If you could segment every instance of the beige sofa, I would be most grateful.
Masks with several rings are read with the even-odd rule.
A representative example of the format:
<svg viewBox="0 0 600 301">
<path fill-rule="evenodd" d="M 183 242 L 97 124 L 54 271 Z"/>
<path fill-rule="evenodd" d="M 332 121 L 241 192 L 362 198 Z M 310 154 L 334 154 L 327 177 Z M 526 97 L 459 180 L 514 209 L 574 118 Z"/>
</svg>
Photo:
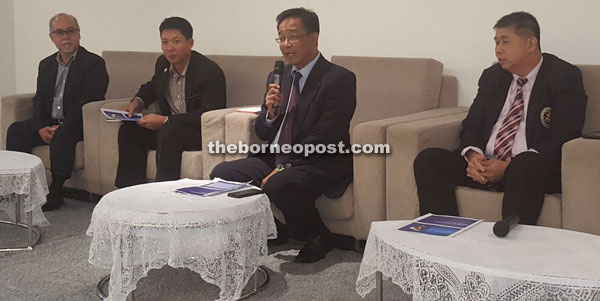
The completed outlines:
<svg viewBox="0 0 600 301">
<path fill-rule="evenodd" d="M 351 123 L 351 141 L 355 144 L 386 144 L 386 129 L 393 125 L 421 119 L 452 115 L 466 111 L 467 108 L 456 107 L 457 97 L 457 85 L 456 78 L 442 75 L 444 65 L 432 59 L 351 57 L 333 56 L 331 61 L 353 71 L 357 77 L 357 108 Z M 332 199 L 322 196 L 316 201 L 316 205 L 328 228 L 334 233 L 348 235 L 361 240 L 367 239 L 371 221 L 386 220 L 386 155 L 354 155 L 354 181 L 348 188 L 343 196 L 337 199 Z M 257 116 L 244 113 L 234 112 L 226 115 L 226 143 L 236 143 L 240 141 L 261 143 L 254 133 L 254 120 Z M 227 155 L 225 160 L 232 160 L 244 156 L 238 155 Z M 278 219 L 283 220 L 281 213 L 275 207 L 274 212 Z M 391 153 L 397 152 L 395 147 L 391 147 Z"/>
<path fill-rule="evenodd" d="M 457 114 L 420 120 L 396 125 L 388 128 L 387 139 L 394 150 L 386 162 L 386 184 L 387 219 L 413 219 L 419 215 L 418 200 L 413 170 L 413 162 L 416 156 L 421 150 L 431 147 L 439 147 L 452 150 L 457 148 L 459 142 L 458 133 L 466 113 Z M 538 224 L 544 226 L 569 229 L 596 234 L 600 234 L 600 224 L 596 221 L 600 213 L 600 185 L 597 184 L 600 177 L 600 140 L 578 138 L 568 142 L 563 147 L 562 170 L 562 194 L 546 195 Z M 456 193 L 460 215 L 494 221 L 501 219 L 502 193 L 479 190 L 463 187 L 458 187 Z M 580 65 L 588 100 L 585 125 L 582 133 L 600 130 L 600 70 L 600 66 Z"/>
<path fill-rule="evenodd" d="M 352 121 L 351 138 L 354 144 L 383 144 L 387 142 L 386 133 L 389 126 L 430 118 L 442 118 L 465 112 L 466 108 L 456 107 L 457 97 L 457 78 L 443 75 L 443 64 L 432 59 L 352 57 L 333 56 L 332 61 L 353 71 L 357 76 L 357 109 Z M 117 137 L 119 124 L 107 123 L 99 108 L 122 108 L 136 92 L 140 84 L 150 79 L 157 53 L 106 51 L 103 54 L 111 80 L 105 100 L 86 104 L 83 109 L 84 125 L 84 142 L 79 145 L 77 156 L 79 161 L 77 173 L 66 185 L 102 195 L 115 189 L 114 182 L 118 160 Z M 227 82 L 227 102 L 229 108 L 205 113 L 202 117 L 203 150 L 207 150 L 207 144 L 211 141 L 218 141 L 222 143 L 259 142 L 254 133 L 253 122 L 257 115 L 237 112 L 236 106 L 261 105 L 264 93 L 266 77 L 277 57 L 238 56 L 208 56 L 219 64 L 224 71 Z M 358 239 L 366 239 L 371 221 L 387 219 L 386 190 L 386 167 L 388 155 L 361 155 L 354 156 L 354 181 L 341 198 L 335 200 L 322 197 L 317 200 L 317 206 L 327 225 L 333 232 L 352 236 Z M 184 152 L 181 177 L 198 178 L 207 178 L 215 165 L 226 160 L 241 158 L 244 154 L 210 154 L 206 152 Z M 2 132 L 6 130 L 4 124 L 31 116 L 31 95 L 9 97 L 2 100 Z M 151 151 L 148 156 L 148 179 L 152 180 L 155 173 L 154 155 Z M 14 107 L 5 111 L 5 103 Z M 393 155 L 397 151 L 395 145 L 391 150 Z M 49 166 L 47 157 L 43 162 Z"/>
<path fill-rule="evenodd" d="M 119 124 L 106 122 L 99 108 L 108 108 L 119 109 L 125 106 L 137 91 L 140 85 L 152 77 L 156 60 L 160 53 L 151 52 L 105 51 L 101 54 L 105 60 L 110 79 L 105 101 L 92 102 L 83 107 L 84 129 L 84 141 L 77 144 L 75 164 L 73 175 L 65 184 L 66 187 L 82 189 L 89 192 L 102 195 L 115 189 L 114 182 L 118 159 L 117 136 Z M 273 62 L 281 57 L 274 56 L 249 56 L 207 55 L 219 64 L 225 73 L 227 88 L 227 107 L 235 107 L 259 103 L 263 96 L 266 76 L 273 67 Z M 4 150 L 6 129 L 15 121 L 32 118 L 32 98 L 34 94 L 19 94 L 3 97 L 0 101 L 0 132 L 3 136 L 0 144 Z M 199 151 L 183 153 L 182 177 L 202 178 L 205 169 L 210 169 L 225 159 L 224 155 L 211 156 Z M 219 115 L 204 114 L 203 119 L 203 139 L 224 141 L 224 119 Z M 46 168 L 48 180 L 50 176 L 49 146 L 41 146 L 34 149 L 33 153 L 41 158 Z M 155 174 L 154 150 L 148 154 L 148 179 L 152 180 Z M 156 111 L 156 107 L 151 107 L 146 112 Z M 234 112 L 235 108 L 227 111 Z"/>
</svg>

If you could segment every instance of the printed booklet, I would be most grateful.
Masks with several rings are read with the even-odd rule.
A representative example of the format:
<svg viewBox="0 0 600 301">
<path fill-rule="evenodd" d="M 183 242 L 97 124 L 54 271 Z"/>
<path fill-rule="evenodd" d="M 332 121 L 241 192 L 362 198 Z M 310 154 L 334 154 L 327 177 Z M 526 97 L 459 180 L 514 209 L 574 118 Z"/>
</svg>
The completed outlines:
<svg viewBox="0 0 600 301">
<path fill-rule="evenodd" d="M 175 191 L 179 193 L 189 194 L 203 196 L 210 196 L 227 192 L 233 191 L 239 189 L 248 185 L 250 183 L 235 182 L 231 181 L 227 181 L 219 178 L 215 178 L 209 183 L 203 185 L 186 187 L 176 189 Z"/>
<path fill-rule="evenodd" d="M 111 109 L 101 108 L 102 113 L 103 113 L 109 122 L 122 121 L 137 121 L 139 120 L 144 116 L 140 113 L 136 113 L 131 117 L 128 116 L 128 112 L 127 111 L 119 110 L 115 110 Z"/>
<path fill-rule="evenodd" d="M 440 236 L 454 236 L 470 228 L 483 221 L 482 219 L 476 219 L 461 217 L 442 215 L 427 214 L 418 218 L 409 224 L 399 228 L 399 230 L 418 233 Z"/>
</svg>

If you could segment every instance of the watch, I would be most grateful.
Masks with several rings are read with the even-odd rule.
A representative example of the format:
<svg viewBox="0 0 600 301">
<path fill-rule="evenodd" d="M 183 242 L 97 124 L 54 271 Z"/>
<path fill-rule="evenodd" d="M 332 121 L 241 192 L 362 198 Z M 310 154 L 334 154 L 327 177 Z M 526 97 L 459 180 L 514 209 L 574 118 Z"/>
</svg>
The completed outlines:
<svg viewBox="0 0 600 301">
<path fill-rule="evenodd" d="M 286 169 L 286 168 L 290 168 L 292 165 L 291 163 L 287 163 L 281 164 L 283 163 L 278 163 L 275 168 L 277 172 L 280 172 Z"/>
</svg>

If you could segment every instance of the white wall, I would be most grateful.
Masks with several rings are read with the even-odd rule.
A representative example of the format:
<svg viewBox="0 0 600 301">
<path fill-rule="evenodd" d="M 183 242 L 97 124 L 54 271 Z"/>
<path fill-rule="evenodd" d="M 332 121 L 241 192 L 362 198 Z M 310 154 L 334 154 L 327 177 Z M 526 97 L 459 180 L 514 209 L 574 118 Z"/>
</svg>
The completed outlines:
<svg viewBox="0 0 600 301">
<path fill-rule="evenodd" d="M 0 97 L 4 95 L 14 94 L 16 90 L 15 67 L 15 34 L 14 13 L 14 0 L 4 0 L 0 2 L 0 36 L 2 40 L 3 50 L 0 56 L 0 66 L 2 66 L 2 72 L 0 72 Z"/>
<path fill-rule="evenodd" d="M 542 29 L 541 42 L 543 51 L 554 53 L 573 63 L 600 64 L 600 20 L 597 16 L 600 6 L 594 0 L 566 1 L 537 0 L 527 1 L 430 0 L 416 1 L 349 0 L 311 1 L 266 0 L 260 1 L 230 0 L 226 1 L 186 0 L 171 1 L 159 0 L 77 0 L 58 0 L 48 1 L 20 0 L 14 2 L 16 61 L 16 91 L 21 92 L 34 91 L 38 61 L 55 50 L 48 37 L 48 18 L 60 10 L 73 14 L 79 19 L 83 46 L 97 54 L 104 50 L 160 51 L 158 27 L 163 18 L 176 15 L 187 18 L 194 26 L 195 49 L 206 54 L 278 55 L 274 17 L 285 8 L 301 6 L 314 9 L 318 13 L 321 23 L 320 49 L 325 56 L 339 55 L 407 57 L 432 57 L 444 63 L 445 73 L 457 76 L 459 81 L 459 103 L 469 106 L 476 91 L 476 84 L 482 70 L 494 61 L 492 26 L 499 17 L 512 11 L 523 10 L 530 12 L 537 17 Z"/>
</svg>

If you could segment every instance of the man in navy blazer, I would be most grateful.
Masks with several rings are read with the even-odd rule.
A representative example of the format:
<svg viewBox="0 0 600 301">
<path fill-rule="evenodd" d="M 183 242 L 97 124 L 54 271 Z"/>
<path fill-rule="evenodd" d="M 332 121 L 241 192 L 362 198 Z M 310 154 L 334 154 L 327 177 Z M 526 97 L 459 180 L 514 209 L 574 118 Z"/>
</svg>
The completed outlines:
<svg viewBox="0 0 600 301">
<path fill-rule="evenodd" d="M 206 111 L 224 108 L 226 104 L 226 86 L 224 74 L 220 67 L 213 61 L 192 49 L 194 44 L 192 26 L 188 21 L 180 17 L 171 17 L 164 20 L 159 27 L 163 54 L 156 60 L 155 73 L 150 81 L 142 85 L 132 101 L 124 108 L 130 115 L 143 109 L 154 103 L 158 104 L 160 112 L 156 114 L 147 114 L 135 123 L 127 122 L 120 127 L 118 140 L 119 150 L 119 158 L 115 186 L 121 188 L 146 182 L 147 153 L 149 149 L 156 149 L 156 181 L 176 180 L 180 178 L 182 152 L 186 150 L 200 150 L 202 145 L 201 140 L 201 115 Z"/>
<path fill-rule="evenodd" d="M 461 128 L 459 149 L 455 152 L 438 149 L 427 149 L 420 153 L 414 163 L 414 168 L 421 214 L 431 213 L 459 215 L 454 189 L 458 185 L 503 192 L 502 217 L 506 218 L 517 215 L 523 224 L 536 224 L 543 204 L 544 194 L 561 192 L 561 148 L 565 142 L 580 136 L 584 121 L 587 99 L 579 69 L 551 54 L 541 53 L 539 24 L 533 16 L 525 12 L 516 12 L 500 18 L 495 26 L 495 51 L 498 63 L 485 70 L 479 80 L 478 93 Z"/>
<path fill-rule="evenodd" d="M 76 142 L 83 140 L 82 106 L 89 102 L 104 99 L 109 79 L 104 60 L 99 56 L 88 51 L 79 44 L 80 38 L 80 28 L 76 18 L 68 14 L 60 13 L 50 19 L 50 37 L 59 51 L 51 55 L 41 61 L 39 65 L 36 94 L 33 99 L 33 119 L 12 123 L 7 132 L 6 149 L 31 153 L 33 147 L 49 144 L 52 178 L 47 203 L 41 208 L 45 211 L 55 210 L 61 207 L 63 203 L 62 188 L 64 183 L 71 175 L 75 158 Z"/>
<path fill-rule="evenodd" d="M 282 212 L 286 220 L 287 229 L 278 222 L 278 243 L 287 242 L 288 231 L 293 238 L 308 240 L 295 259 L 299 263 L 315 262 L 323 258 L 332 248 L 332 236 L 324 224 L 315 206 L 315 200 L 322 194 L 332 198 L 340 197 L 352 180 L 352 155 L 346 150 L 349 145 L 349 127 L 356 105 L 356 79 L 353 73 L 326 60 L 318 50 L 319 21 L 316 14 L 303 8 L 288 9 L 277 16 L 278 41 L 280 49 L 287 64 L 284 69 L 281 87 L 273 83 L 273 74 L 269 75 L 266 94 L 261 113 L 255 121 L 255 130 L 258 137 L 270 143 L 269 152 L 257 154 L 245 159 L 219 164 L 211 174 L 211 178 L 217 177 L 238 181 L 249 181 L 262 188 L 269 198 Z M 310 154 L 284 153 L 283 149 L 286 145 L 297 149 L 320 145 L 336 145 L 336 151 L 323 154 Z M 279 153 L 276 146 L 282 146 Z"/>
</svg>

